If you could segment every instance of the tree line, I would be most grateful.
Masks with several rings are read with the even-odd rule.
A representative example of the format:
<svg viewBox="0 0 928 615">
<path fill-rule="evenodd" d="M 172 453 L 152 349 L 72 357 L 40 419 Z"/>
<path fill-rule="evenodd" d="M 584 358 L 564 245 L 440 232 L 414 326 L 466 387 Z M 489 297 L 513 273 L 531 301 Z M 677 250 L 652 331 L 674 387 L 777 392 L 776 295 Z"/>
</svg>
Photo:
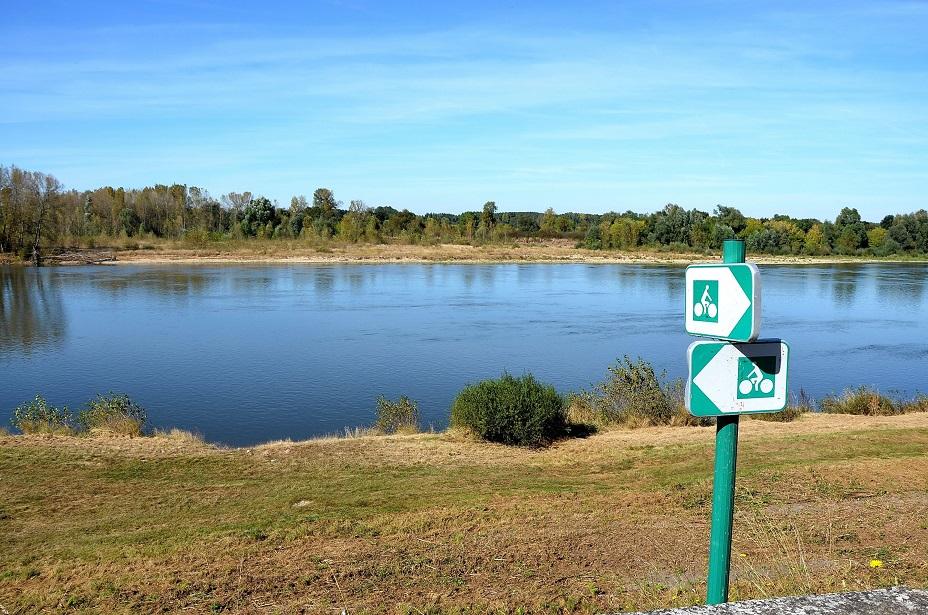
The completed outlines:
<svg viewBox="0 0 928 615">
<path fill-rule="evenodd" d="M 43 248 L 92 245 L 102 241 L 159 238 L 203 242 L 250 238 L 328 240 L 358 243 L 474 243 L 508 242 L 518 238 L 560 238 L 574 240 L 579 247 L 595 250 L 632 250 L 644 247 L 691 251 L 717 250 L 726 238 L 744 238 L 750 252 L 771 254 L 856 255 L 928 254 L 928 211 L 888 215 L 878 222 L 864 221 L 856 209 L 844 207 L 832 221 L 778 214 L 768 218 L 747 217 L 734 207 L 717 205 L 712 213 L 669 204 L 654 213 L 556 213 L 551 207 L 542 212 L 499 212 L 494 201 L 488 201 L 480 209 L 459 214 L 429 213 L 422 215 L 388 206 L 370 207 L 361 200 L 351 200 L 346 208 L 329 187 L 316 189 L 309 200 L 303 195 L 293 196 L 288 207 L 251 192 L 230 192 L 215 199 L 204 189 L 195 186 L 159 184 L 139 189 L 105 187 L 82 191 L 64 188 L 53 175 L 0 165 L 0 252 L 15 253 L 39 263 Z"/>
</svg>

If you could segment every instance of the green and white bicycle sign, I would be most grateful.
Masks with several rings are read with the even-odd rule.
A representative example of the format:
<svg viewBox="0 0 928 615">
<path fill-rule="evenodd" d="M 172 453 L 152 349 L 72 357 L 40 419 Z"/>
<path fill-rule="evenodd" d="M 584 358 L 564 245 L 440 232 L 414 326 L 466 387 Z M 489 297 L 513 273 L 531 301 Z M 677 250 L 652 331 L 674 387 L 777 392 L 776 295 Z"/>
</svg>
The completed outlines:
<svg viewBox="0 0 928 615">
<path fill-rule="evenodd" d="M 688 350 L 689 377 L 686 389 L 686 406 L 694 416 L 720 416 L 730 414 L 773 412 L 784 409 L 787 402 L 787 375 L 789 346 L 781 340 L 760 340 L 753 343 L 732 343 L 720 341 L 697 341 L 692 343 Z"/>
<path fill-rule="evenodd" d="M 760 275 L 755 265 L 747 263 L 692 265 L 686 269 L 685 315 L 686 333 L 731 341 L 752 341 L 758 337 L 760 329 L 760 302 L 761 292 Z"/>
</svg>

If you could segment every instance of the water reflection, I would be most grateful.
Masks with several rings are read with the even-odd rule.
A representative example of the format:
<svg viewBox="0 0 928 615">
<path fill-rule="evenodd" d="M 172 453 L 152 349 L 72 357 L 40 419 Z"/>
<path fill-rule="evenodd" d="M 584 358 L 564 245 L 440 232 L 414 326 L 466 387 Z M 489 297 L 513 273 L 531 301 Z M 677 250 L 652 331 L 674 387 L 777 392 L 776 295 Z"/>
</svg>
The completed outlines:
<svg viewBox="0 0 928 615">
<path fill-rule="evenodd" d="M 853 305 L 856 294 L 858 285 L 862 278 L 866 276 L 866 272 L 861 270 L 857 267 L 840 265 L 835 267 L 831 282 L 833 296 L 836 303 L 846 307 Z"/>
<path fill-rule="evenodd" d="M 54 347 L 62 343 L 67 333 L 66 317 L 60 290 L 57 284 L 49 279 L 55 274 L 49 270 L 39 270 L 15 266 L 1 266 L 0 271 L 0 355 L 4 355 L 15 349 L 31 350 L 35 347 L 46 346 Z"/>
<path fill-rule="evenodd" d="M 184 298 L 205 293 L 218 282 L 218 277 L 207 272 L 194 268 L 187 271 L 181 271 L 169 269 L 149 269 L 133 268 L 127 271 L 108 268 L 102 269 L 98 268 L 99 273 L 86 277 L 86 270 L 62 273 L 62 281 L 82 285 L 87 283 L 114 296 L 125 296 L 130 293 L 143 292 L 162 297 Z"/>
<path fill-rule="evenodd" d="M 881 269 L 875 272 L 876 286 L 879 294 L 885 301 L 900 302 L 916 305 L 922 303 L 924 291 L 925 273 L 922 269 L 901 266 L 893 269 Z"/>
</svg>

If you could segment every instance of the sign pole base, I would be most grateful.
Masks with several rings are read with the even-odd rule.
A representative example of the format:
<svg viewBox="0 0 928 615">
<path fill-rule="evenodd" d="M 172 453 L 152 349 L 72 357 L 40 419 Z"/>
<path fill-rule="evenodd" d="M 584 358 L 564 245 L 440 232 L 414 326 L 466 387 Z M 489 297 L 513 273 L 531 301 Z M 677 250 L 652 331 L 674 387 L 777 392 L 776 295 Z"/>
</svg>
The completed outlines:
<svg viewBox="0 0 928 615">
<path fill-rule="evenodd" d="M 720 604 L 728 601 L 733 518 L 739 422 L 739 415 L 717 417 L 714 479 L 707 593 L 706 604 Z"/>
</svg>

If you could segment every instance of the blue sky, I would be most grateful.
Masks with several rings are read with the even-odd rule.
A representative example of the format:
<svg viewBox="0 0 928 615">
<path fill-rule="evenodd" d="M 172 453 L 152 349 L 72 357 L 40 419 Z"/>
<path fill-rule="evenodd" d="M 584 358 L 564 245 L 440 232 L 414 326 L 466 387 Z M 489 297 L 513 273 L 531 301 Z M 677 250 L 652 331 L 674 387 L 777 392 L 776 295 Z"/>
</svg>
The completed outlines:
<svg viewBox="0 0 928 615">
<path fill-rule="evenodd" d="M 73 188 L 178 182 L 205 187 L 214 194 L 250 190 L 289 204 L 290 197 L 327 185 L 341 198 L 427 211 L 464 211 L 495 199 L 502 210 L 653 211 L 668 202 L 709 210 L 719 202 L 752 214 L 833 217 L 841 206 L 856 206 L 867 220 L 928 205 L 928 2 L 764 2 L 406 3 L 365 1 L 240 3 L 204 0 L 196 2 L 17 2 L 4 11 L 0 65 L 0 162 L 50 172 Z"/>
</svg>

